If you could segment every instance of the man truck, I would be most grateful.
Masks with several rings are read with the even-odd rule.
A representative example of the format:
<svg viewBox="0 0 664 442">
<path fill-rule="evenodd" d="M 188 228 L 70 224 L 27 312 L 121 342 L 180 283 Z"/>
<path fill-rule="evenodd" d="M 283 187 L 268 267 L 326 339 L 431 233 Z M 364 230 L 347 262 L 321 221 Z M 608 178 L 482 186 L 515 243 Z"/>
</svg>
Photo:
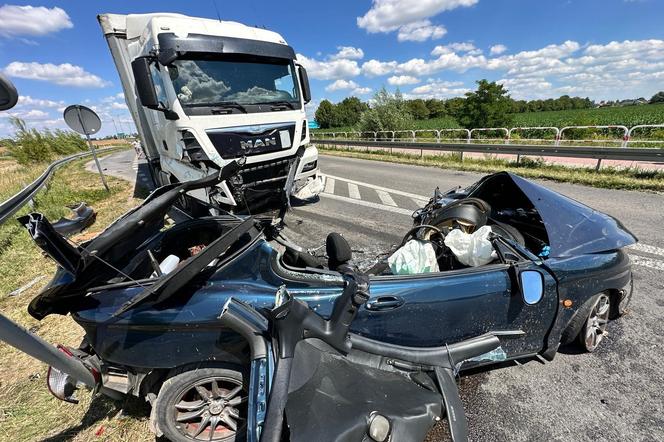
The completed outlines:
<svg viewBox="0 0 664 442">
<path fill-rule="evenodd" d="M 284 193 L 311 196 L 321 191 L 322 184 L 319 174 L 317 148 L 311 145 L 304 105 L 312 99 L 306 69 L 297 62 L 294 50 L 275 32 L 234 22 L 190 17 L 181 14 L 155 13 L 151 14 L 100 14 L 98 19 L 119 74 L 127 105 L 137 127 L 152 178 L 157 186 L 193 180 L 216 173 L 233 160 L 242 158 L 245 163 L 241 173 L 233 183 L 223 182 L 211 191 L 193 191 L 189 195 L 213 207 L 220 207 L 233 212 L 260 212 L 271 204 L 282 205 Z"/>
</svg>

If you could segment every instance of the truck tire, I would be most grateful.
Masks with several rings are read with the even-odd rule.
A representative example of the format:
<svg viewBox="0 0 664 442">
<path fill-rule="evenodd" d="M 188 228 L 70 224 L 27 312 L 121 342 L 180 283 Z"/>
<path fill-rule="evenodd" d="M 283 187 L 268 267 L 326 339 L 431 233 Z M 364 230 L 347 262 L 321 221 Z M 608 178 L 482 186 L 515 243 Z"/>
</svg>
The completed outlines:
<svg viewBox="0 0 664 442">
<path fill-rule="evenodd" d="M 185 371 L 170 377 L 163 383 L 154 403 L 154 414 L 159 431 L 169 440 L 175 442 L 209 441 L 222 442 L 239 442 L 245 439 L 247 416 L 247 386 L 242 372 L 227 368 L 207 367 Z"/>
</svg>

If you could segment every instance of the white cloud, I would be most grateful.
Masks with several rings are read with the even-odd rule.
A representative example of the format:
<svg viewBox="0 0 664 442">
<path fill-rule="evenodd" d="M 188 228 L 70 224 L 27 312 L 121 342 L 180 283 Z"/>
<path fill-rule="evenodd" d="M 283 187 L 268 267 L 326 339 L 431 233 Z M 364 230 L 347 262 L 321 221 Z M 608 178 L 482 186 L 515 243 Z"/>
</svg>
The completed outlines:
<svg viewBox="0 0 664 442">
<path fill-rule="evenodd" d="M 395 31 L 403 26 L 427 19 L 436 15 L 442 12 L 455 9 L 459 7 L 467 7 L 475 4 L 480 0 L 373 0 L 371 9 L 363 16 L 357 18 L 357 23 L 360 28 L 366 29 L 369 33 L 388 32 Z"/>
<path fill-rule="evenodd" d="M 328 57 L 333 60 L 343 59 L 352 60 L 362 59 L 364 57 L 364 53 L 362 49 L 348 46 L 337 46 L 338 52 Z"/>
<path fill-rule="evenodd" d="M 356 60 L 341 59 L 325 61 L 316 60 L 312 58 L 309 58 L 301 54 L 297 54 L 298 61 L 306 68 L 308 73 L 311 78 L 322 80 L 329 80 L 352 77 L 359 75 L 361 71 Z"/>
<path fill-rule="evenodd" d="M 25 107 L 57 108 L 65 106 L 65 101 L 56 101 L 45 99 L 34 98 L 30 96 L 19 96 L 19 99 L 15 109 L 19 109 Z"/>
<path fill-rule="evenodd" d="M 372 59 L 362 64 L 361 70 L 364 75 L 368 77 L 373 77 L 386 75 L 392 73 L 399 64 L 395 61 L 384 62 Z"/>
<path fill-rule="evenodd" d="M 468 54 L 462 55 L 453 52 L 443 54 L 439 57 L 431 60 L 417 59 L 412 59 L 397 65 L 395 69 L 397 73 L 414 76 L 419 76 L 428 75 L 445 70 L 450 70 L 458 72 L 464 72 L 469 69 L 486 65 L 487 59 L 482 55 L 472 55 Z"/>
<path fill-rule="evenodd" d="M 471 55 L 478 55 L 482 53 L 482 51 L 475 47 L 473 43 L 469 42 L 458 42 L 456 43 L 452 43 L 445 45 L 438 45 L 431 51 L 431 55 L 436 56 L 458 52 L 461 53 L 465 52 Z"/>
<path fill-rule="evenodd" d="M 326 91 L 330 91 L 347 90 L 358 88 L 359 86 L 358 84 L 351 80 L 350 81 L 339 79 L 329 85 L 325 88 Z"/>
<path fill-rule="evenodd" d="M 64 86 L 99 88 L 109 86 L 110 82 L 104 80 L 97 76 L 86 71 L 82 67 L 66 63 L 58 65 L 49 63 L 43 64 L 35 62 L 26 63 L 22 62 L 12 62 L 4 69 L 4 73 L 10 76 L 20 78 L 44 81 Z"/>
<path fill-rule="evenodd" d="M 356 88 L 351 91 L 351 95 L 365 95 L 371 92 L 372 90 L 371 88 L 367 87 L 359 87 L 357 88 Z"/>
<path fill-rule="evenodd" d="M 499 55 L 503 53 L 507 50 L 507 47 L 505 45 L 501 44 L 497 44 L 490 47 L 490 54 L 493 55 Z"/>
<path fill-rule="evenodd" d="M 11 115 L 28 121 L 33 120 L 45 120 L 51 117 L 48 113 L 38 109 L 33 109 L 20 112 L 12 112 Z"/>
<path fill-rule="evenodd" d="M 395 76 L 389 77 L 387 81 L 389 85 L 397 86 L 401 86 L 415 84 L 421 82 L 418 78 L 411 76 L 403 75 L 401 76 Z"/>
<path fill-rule="evenodd" d="M 416 87 L 408 93 L 403 95 L 407 98 L 437 98 L 441 99 L 461 96 L 471 90 L 464 87 L 464 82 L 454 82 L 438 80 L 430 80 L 427 84 Z"/>
<path fill-rule="evenodd" d="M 58 7 L 49 8 L 45 7 L 23 6 L 4 4 L 6 5 L 0 6 L 0 36 L 10 37 L 23 36 L 40 36 L 66 29 L 72 28 L 73 25 L 67 13 L 62 9 Z"/>
<path fill-rule="evenodd" d="M 401 42 L 406 41 L 413 41 L 422 42 L 430 39 L 432 40 L 442 38 L 448 31 L 442 26 L 438 25 L 434 25 L 428 20 L 422 20 L 405 25 L 399 28 L 397 39 Z"/>
</svg>

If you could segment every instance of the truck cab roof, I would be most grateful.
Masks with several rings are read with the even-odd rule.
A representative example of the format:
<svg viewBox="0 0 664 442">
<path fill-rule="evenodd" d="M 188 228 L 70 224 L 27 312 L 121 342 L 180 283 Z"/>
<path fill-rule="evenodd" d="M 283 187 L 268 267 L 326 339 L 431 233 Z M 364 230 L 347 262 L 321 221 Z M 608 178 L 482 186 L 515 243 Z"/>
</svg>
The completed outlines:
<svg viewBox="0 0 664 442">
<path fill-rule="evenodd" d="M 155 40 L 159 33 L 173 33 L 179 37 L 186 37 L 192 29 L 196 29 L 195 33 L 213 36 L 242 38 L 276 43 L 285 45 L 286 41 L 277 33 L 269 30 L 248 26 L 237 22 L 191 17 L 185 15 L 173 13 L 153 13 L 149 14 L 101 14 L 97 17 L 102 26 L 105 35 L 112 34 L 125 34 L 127 41 L 143 37 L 148 39 L 151 35 Z"/>
</svg>

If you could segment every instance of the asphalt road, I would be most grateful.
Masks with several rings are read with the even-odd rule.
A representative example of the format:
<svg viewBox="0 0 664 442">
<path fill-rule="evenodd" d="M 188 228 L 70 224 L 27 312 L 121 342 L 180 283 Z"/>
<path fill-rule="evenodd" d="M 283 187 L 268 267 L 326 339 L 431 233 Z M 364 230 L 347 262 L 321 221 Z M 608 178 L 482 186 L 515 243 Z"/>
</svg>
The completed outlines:
<svg viewBox="0 0 664 442">
<path fill-rule="evenodd" d="M 597 189 L 578 185 L 544 182 L 549 187 L 588 205 L 617 217 L 640 238 L 640 244 L 629 250 L 634 266 L 636 288 L 629 314 L 609 325 L 609 334 L 595 354 L 579 354 L 572 349 L 562 349 L 553 361 L 545 364 L 536 360 L 526 361 L 492 370 L 463 376 L 459 381 L 473 441 L 587 440 L 664 441 L 664 375 L 661 367 L 664 357 L 664 281 L 661 276 L 664 271 L 664 195 L 638 192 Z M 358 261 L 365 264 L 400 240 L 411 223 L 410 214 L 438 186 L 443 190 L 459 185 L 465 186 L 479 180 L 479 174 L 363 160 L 322 156 L 320 162 L 322 172 L 327 176 L 326 189 L 318 202 L 295 208 L 287 219 L 290 237 L 308 248 L 321 246 L 329 232 L 337 231 L 347 238 Z M 135 177 L 136 167 L 131 151 L 105 157 L 101 162 L 107 173 L 131 179 Z M 440 425 L 430 434 L 429 441 L 445 440 L 445 429 Z"/>
</svg>

